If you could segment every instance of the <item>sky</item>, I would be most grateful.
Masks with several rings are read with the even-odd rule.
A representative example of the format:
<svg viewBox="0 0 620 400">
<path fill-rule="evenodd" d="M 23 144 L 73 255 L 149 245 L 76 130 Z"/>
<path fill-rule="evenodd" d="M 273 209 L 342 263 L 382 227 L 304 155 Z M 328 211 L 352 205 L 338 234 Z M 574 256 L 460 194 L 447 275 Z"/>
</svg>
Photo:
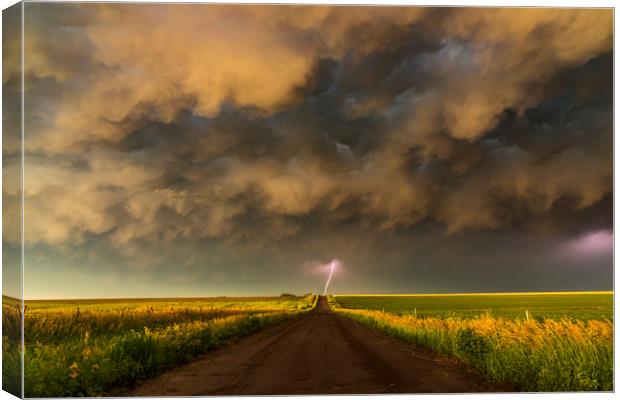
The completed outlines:
<svg viewBox="0 0 620 400">
<path fill-rule="evenodd" d="M 329 291 L 336 293 L 430 293 L 519 291 L 612 290 L 613 214 L 612 9 L 534 9 L 282 6 L 180 4 L 26 3 L 24 19 L 24 241 L 24 293 L 26 298 L 63 298 L 245 295 L 322 292 L 330 260 L 339 260 Z M 4 294 L 15 294 L 6 282 L 19 282 L 20 227 L 19 53 L 18 13 L 4 12 L 3 77 L 3 232 Z"/>
</svg>

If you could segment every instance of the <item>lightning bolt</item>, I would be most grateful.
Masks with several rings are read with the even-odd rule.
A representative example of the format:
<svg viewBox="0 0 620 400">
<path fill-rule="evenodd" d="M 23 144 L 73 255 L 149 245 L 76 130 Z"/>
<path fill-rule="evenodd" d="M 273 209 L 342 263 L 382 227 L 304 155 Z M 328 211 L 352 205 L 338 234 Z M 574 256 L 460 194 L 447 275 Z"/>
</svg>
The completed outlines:
<svg viewBox="0 0 620 400">
<path fill-rule="evenodd" d="M 333 260 L 330 265 L 331 266 L 329 275 L 324 289 L 324 295 L 325 295 L 332 277 L 332 273 L 333 274 L 336 262 L 337 261 Z"/>
</svg>

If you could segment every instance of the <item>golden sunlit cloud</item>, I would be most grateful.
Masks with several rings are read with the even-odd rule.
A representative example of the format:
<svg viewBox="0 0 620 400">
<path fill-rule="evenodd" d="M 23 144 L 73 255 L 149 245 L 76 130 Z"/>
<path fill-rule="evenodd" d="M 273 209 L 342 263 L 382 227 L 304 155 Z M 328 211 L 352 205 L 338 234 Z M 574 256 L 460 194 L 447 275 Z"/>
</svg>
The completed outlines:
<svg viewBox="0 0 620 400">
<path fill-rule="evenodd" d="M 142 250 L 164 244 L 188 255 L 187 266 L 222 264 L 225 256 L 205 255 L 206 243 L 251 254 L 295 242 L 314 243 L 313 235 L 327 235 L 333 243 L 355 243 L 430 229 L 443 238 L 475 233 L 532 232 L 572 236 L 584 230 L 609 228 L 612 185 L 612 9 L 503 9 L 396 7 L 355 7 L 29 3 L 26 8 L 25 114 L 25 189 L 26 245 L 62 249 L 80 248 L 94 264 L 157 264 Z M 19 141 L 9 136 L 3 143 L 6 175 L 19 176 Z M 5 214 L 19 215 L 19 181 L 4 186 Z M 7 94 L 19 87 L 19 62 L 4 63 L 3 86 Z M 20 230 L 5 226 L 5 242 L 19 244 Z M 338 254 L 317 255 L 309 244 L 304 259 L 334 259 Z M 16 118 L 16 105 L 5 105 L 6 121 Z M 7 46 L 3 57 L 10 62 L 18 48 Z"/>
</svg>

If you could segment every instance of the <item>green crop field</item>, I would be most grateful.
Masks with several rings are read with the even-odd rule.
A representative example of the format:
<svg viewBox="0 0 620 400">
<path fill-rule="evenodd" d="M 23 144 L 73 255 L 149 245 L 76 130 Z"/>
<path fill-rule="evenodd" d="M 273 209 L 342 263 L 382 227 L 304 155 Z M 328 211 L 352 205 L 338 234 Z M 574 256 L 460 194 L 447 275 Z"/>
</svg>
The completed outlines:
<svg viewBox="0 0 620 400">
<path fill-rule="evenodd" d="M 574 320 L 613 320 L 613 292 L 551 292 L 549 293 L 509 293 L 487 294 L 413 295 L 341 295 L 335 296 L 337 302 L 342 308 L 376 310 L 399 315 L 416 313 L 418 317 L 436 317 L 441 318 L 452 317 L 471 318 L 487 314 L 495 318 L 520 319 L 526 319 L 526 309 L 529 317 L 537 320 L 566 318 Z"/>
<path fill-rule="evenodd" d="M 298 296 L 282 296 L 280 297 L 217 297 L 195 298 L 164 298 L 142 299 L 103 299 L 81 300 L 29 300 L 25 303 L 28 311 L 36 313 L 41 312 L 64 312 L 68 309 L 86 311 L 90 310 L 101 311 L 119 311 L 124 310 L 129 311 L 147 308 L 155 310 L 178 309 L 199 309 L 206 310 L 225 309 L 262 311 L 279 310 L 293 310 L 301 306 Z"/>
<path fill-rule="evenodd" d="M 243 337 L 262 328 L 295 318 L 316 305 L 317 297 L 312 294 L 300 297 L 285 295 L 279 297 L 162 299 L 25 301 L 24 330 L 25 346 L 24 363 L 25 397 L 99 396 L 123 394 L 123 390 L 175 366 L 189 361 L 197 355 Z M 3 378 L 6 389 L 18 396 L 20 390 L 19 363 L 20 312 L 19 301 L 3 296 Z"/>
</svg>

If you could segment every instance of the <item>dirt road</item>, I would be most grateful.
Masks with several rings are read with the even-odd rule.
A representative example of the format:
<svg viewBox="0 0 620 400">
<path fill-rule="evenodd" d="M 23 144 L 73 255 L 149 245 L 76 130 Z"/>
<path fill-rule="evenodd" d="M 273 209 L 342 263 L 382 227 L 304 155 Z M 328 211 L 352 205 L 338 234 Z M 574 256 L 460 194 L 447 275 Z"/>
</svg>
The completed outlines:
<svg viewBox="0 0 620 400">
<path fill-rule="evenodd" d="M 139 396 L 241 395 L 278 394 L 329 394 L 466 392 L 495 391 L 502 390 L 485 382 L 482 378 L 447 360 L 440 360 L 424 355 L 413 347 L 383 337 L 379 334 L 355 322 L 330 311 L 325 298 L 321 297 L 316 309 L 300 319 L 258 334 L 232 346 L 210 353 L 187 365 L 173 370 L 147 382 L 133 391 L 128 395 Z"/>
</svg>

